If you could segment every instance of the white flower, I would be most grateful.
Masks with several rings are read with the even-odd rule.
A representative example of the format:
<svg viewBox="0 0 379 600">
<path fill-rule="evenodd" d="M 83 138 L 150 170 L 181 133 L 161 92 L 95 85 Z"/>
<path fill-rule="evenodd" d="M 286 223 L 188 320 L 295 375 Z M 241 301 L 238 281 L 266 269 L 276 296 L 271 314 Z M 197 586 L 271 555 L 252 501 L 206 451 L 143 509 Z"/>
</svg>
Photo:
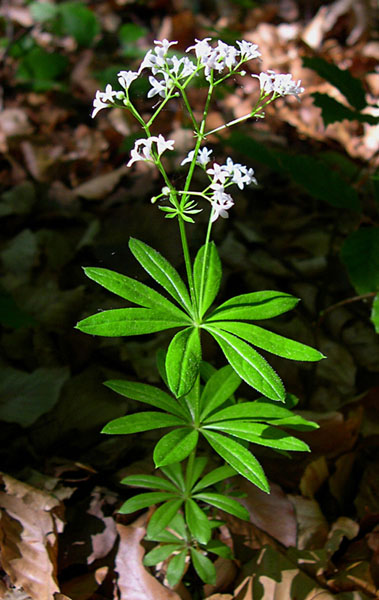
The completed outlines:
<svg viewBox="0 0 379 600">
<path fill-rule="evenodd" d="M 152 144 L 156 143 L 158 157 L 167 149 L 172 150 L 174 145 L 174 140 L 166 140 L 160 133 L 159 136 L 152 136 L 149 138 L 136 140 L 134 147 L 131 151 L 131 157 L 127 164 L 129 168 L 134 162 L 139 161 L 147 161 L 156 162 L 153 154 L 152 153 Z"/>
<path fill-rule="evenodd" d="M 186 57 L 182 57 L 180 60 L 175 54 L 172 58 L 168 58 L 167 62 L 170 66 L 170 73 L 174 75 L 177 78 L 184 78 L 192 74 L 196 69 L 195 65 Z"/>
<path fill-rule="evenodd" d="M 254 176 L 254 170 L 238 163 L 233 163 L 233 160 L 228 156 L 225 166 L 223 164 L 221 168 L 231 177 L 231 181 L 234 183 L 242 190 L 244 186 L 253 183 L 258 184 Z"/>
<path fill-rule="evenodd" d="M 112 87 L 109 83 L 106 87 L 105 93 L 98 90 L 96 92 L 95 98 L 93 102 L 93 106 L 94 108 L 91 114 L 91 117 L 94 118 L 101 109 L 107 108 L 112 106 L 113 101 L 113 97 L 117 95 L 117 92 L 112 90 Z"/>
<path fill-rule="evenodd" d="M 258 78 L 260 82 L 260 90 L 266 94 L 273 92 L 281 96 L 292 95 L 298 96 L 299 94 L 304 92 L 304 88 L 300 87 L 301 81 L 299 79 L 297 83 L 292 79 L 292 74 L 278 74 L 270 70 L 269 71 L 260 73 L 260 75 L 252 75 L 252 77 Z"/>
<path fill-rule="evenodd" d="M 157 55 L 160 56 L 164 56 L 167 54 L 169 47 L 178 43 L 177 41 L 172 41 L 170 42 L 166 39 L 165 39 L 161 41 L 155 39 L 154 43 L 156 46 L 155 50 Z"/>
<path fill-rule="evenodd" d="M 159 95 L 164 98 L 166 97 L 167 87 L 167 81 L 163 80 L 159 81 L 154 77 L 153 76 L 149 76 L 149 81 L 152 86 L 146 97 L 150 98 L 158 94 Z"/>
<path fill-rule="evenodd" d="M 220 215 L 223 218 L 228 218 L 229 216 L 228 211 L 234 204 L 232 197 L 221 189 L 214 192 L 211 202 L 212 210 L 211 223 L 215 222 Z"/>
<path fill-rule="evenodd" d="M 154 136 L 153 135 L 150 139 L 154 140 L 157 144 L 158 156 L 159 156 L 166 150 L 173 150 L 174 148 L 175 141 L 173 140 L 168 140 L 166 141 L 162 134 L 158 134 L 160 135 L 158 137 Z"/>
<path fill-rule="evenodd" d="M 244 40 L 240 41 L 237 41 L 237 44 L 240 48 L 241 60 L 246 61 L 251 60 L 257 58 L 261 56 L 261 52 L 258 49 L 258 45 Z"/>
<path fill-rule="evenodd" d="M 128 90 L 132 82 L 139 76 L 138 72 L 128 71 L 120 71 L 118 74 L 118 80 L 120 85 L 126 90 Z"/>
<path fill-rule="evenodd" d="M 212 152 L 212 150 L 210 150 L 205 147 L 203 147 L 203 148 L 199 150 L 196 161 L 196 165 L 197 164 L 204 167 L 207 165 L 210 160 L 210 155 Z M 188 154 L 186 158 L 181 162 L 181 166 L 191 162 L 193 158 L 194 154 L 194 150 L 193 150 L 188 153 Z"/>
<path fill-rule="evenodd" d="M 233 46 L 228 45 L 221 41 L 219 41 L 216 50 L 219 60 L 221 59 L 223 65 L 230 69 L 236 64 L 237 60 L 237 56 L 239 55 L 239 51 Z"/>
<path fill-rule="evenodd" d="M 213 183 L 225 183 L 228 177 L 229 177 L 229 173 L 224 169 L 224 166 L 220 166 L 219 164 L 215 162 L 212 168 L 211 168 L 206 171 L 208 175 L 212 175 L 213 177 Z"/>
<path fill-rule="evenodd" d="M 199 40 L 195 39 L 196 44 L 187 48 L 185 52 L 189 52 L 191 50 L 195 50 L 196 57 L 201 60 L 205 57 L 209 56 L 209 55 L 212 50 L 212 47 L 207 43 L 212 39 L 210 38 L 206 38 L 202 40 Z"/>
</svg>

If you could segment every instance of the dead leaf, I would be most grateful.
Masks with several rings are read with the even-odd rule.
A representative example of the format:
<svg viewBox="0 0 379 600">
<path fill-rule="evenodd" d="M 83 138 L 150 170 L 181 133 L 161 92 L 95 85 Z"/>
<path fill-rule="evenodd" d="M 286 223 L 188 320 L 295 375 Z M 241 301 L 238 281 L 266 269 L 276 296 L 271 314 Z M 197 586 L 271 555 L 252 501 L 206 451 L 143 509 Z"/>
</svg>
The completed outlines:
<svg viewBox="0 0 379 600">
<path fill-rule="evenodd" d="M 217 590 L 223 591 L 221 590 L 229 589 L 235 578 L 237 573 L 237 568 L 235 562 L 229 559 L 218 557 L 214 563 L 216 570 L 216 583 L 213 585 L 208 584 L 204 585 L 203 590 L 206 596 Z"/>
<path fill-rule="evenodd" d="M 316 493 L 327 478 L 329 474 L 328 467 L 325 457 L 323 456 L 309 463 L 306 467 L 300 482 L 300 491 L 305 498 L 313 498 Z"/>
<path fill-rule="evenodd" d="M 1 522 L 0 537 L 0 545 L 3 570 L 8 574 L 13 585 L 20 587 L 35 600 L 51 600 L 54 593 L 60 591 L 57 582 L 57 534 L 63 530 L 63 522 L 58 511 L 62 511 L 62 506 L 59 500 L 46 492 L 32 487 L 3 473 L 1 477 L 6 491 L 0 493 Z"/>
<path fill-rule="evenodd" d="M 104 525 L 104 529 L 102 532 L 91 535 L 92 547 L 93 549 L 91 554 L 87 558 L 87 564 L 90 564 L 96 560 L 105 557 L 112 549 L 116 540 L 117 536 L 116 524 L 112 516 L 105 517 L 102 509 L 105 504 L 114 503 L 116 502 L 116 498 L 106 494 L 106 489 L 105 491 L 100 488 L 95 488 L 92 494 L 90 506 L 87 512 L 91 515 L 96 517 L 102 521 Z"/>
<path fill-rule="evenodd" d="M 102 199 L 112 192 L 122 178 L 130 169 L 124 165 L 109 173 L 94 178 L 80 185 L 73 190 L 75 194 L 89 200 L 98 200 Z"/>
<path fill-rule="evenodd" d="M 138 520 L 134 525 L 126 526 L 119 524 L 117 526 L 120 538 L 119 546 L 115 560 L 115 570 L 118 574 L 117 586 L 120 593 L 120 600 L 181 600 L 177 594 L 162 585 L 143 566 L 142 561 L 145 551 L 140 543 L 146 532 L 145 526 L 138 525 Z"/>
<path fill-rule="evenodd" d="M 288 495 L 288 497 L 295 509 L 298 528 L 298 540 L 297 547 L 300 549 L 310 549 L 323 548 L 328 534 L 328 524 L 318 504 L 315 500 L 305 499 L 300 496 Z"/>
<path fill-rule="evenodd" d="M 238 482 L 238 488 L 243 492 L 247 494 L 246 498 L 241 499 L 241 503 L 248 509 L 252 523 L 287 547 L 292 545 L 296 545 L 296 518 L 293 506 L 279 485 L 270 482 L 271 493 L 269 495 L 263 492 L 245 479 L 240 478 Z"/>
</svg>

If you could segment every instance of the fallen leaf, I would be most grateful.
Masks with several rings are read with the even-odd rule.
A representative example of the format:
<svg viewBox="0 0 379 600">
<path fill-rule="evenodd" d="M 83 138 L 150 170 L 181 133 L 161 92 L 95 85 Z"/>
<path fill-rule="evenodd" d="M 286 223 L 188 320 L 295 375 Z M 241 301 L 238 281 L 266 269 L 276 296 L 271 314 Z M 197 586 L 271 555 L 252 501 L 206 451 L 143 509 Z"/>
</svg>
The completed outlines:
<svg viewBox="0 0 379 600">
<path fill-rule="evenodd" d="M 238 488 L 248 496 L 241 499 L 241 503 L 246 507 L 250 515 L 251 522 L 259 528 L 267 533 L 286 547 L 296 545 L 296 530 L 297 526 L 295 513 L 293 505 L 282 490 L 279 485 L 270 482 L 271 494 L 266 494 L 245 479 L 240 478 L 238 482 Z"/>
<path fill-rule="evenodd" d="M 301 496 L 289 495 L 288 497 L 295 509 L 298 528 L 298 538 L 297 547 L 300 549 L 312 549 L 323 548 L 328 534 L 328 524 L 317 502 L 314 500 L 302 498 Z"/>
<path fill-rule="evenodd" d="M 107 196 L 117 185 L 121 179 L 130 169 L 124 165 L 117 169 L 106 174 L 94 178 L 80 185 L 73 190 L 76 195 L 89 200 L 100 200 Z"/>
<path fill-rule="evenodd" d="M 1 474 L 1 478 L 6 490 L 0 493 L 1 522 L 0 535 L 0 544 L 2 568 L 8 575 L 13 585 L 20 587 L 31 596 L 32 600 L 51 600 L 55 592 L 59 592 L 57 577 L 57 534 L 63 530 L 63 523 L 57 511 L 61 510 L 61 503 L 51 495 L 44 491 L 36 489 L 5 474 Z"/>
<path fill-rule="evenodd" d="M 118 524 L 117 528 L 120 538 L 119 546 L 115 560 L 115 570 L 118 574 L 117 584 L 120 595 L 120 600 L 180 600 L 180 597 L 174 592 L 165 587 L 147 571 L 142 562 L 145 551 L 140 543 L 147 531 L 144 526 L 138 525 L 138 520 L 134 525 L 126 526 Z"/>
<path fill-rule="evenodd" d="M 325 457 L 322 456 L 317 459 L 309 463 L 306 467 L 300 482 L 300 490 L 304 498 L 313 498 L 315 494 L 328 477 L 328 466 Z"/>
<path fill-rule="evenodd" d="M 106 490 L 102 490 L 101 488 L 95 488 L 92 494 L 90 506 L 87 512 L 91 515 L 96 517 L 102 521 L 104 525 L 104 529 L 102 532 L 91 535 L 92 548 L 93 548 L 92 552 L 87 558 L 87 564 L 90 564 L 96 560 L 105 557 L 112 549 L 116 540 L 117 536 L 116 524 L 112 516 L 105 517 L 102 509 L 105 504 L 114 503 L 116 502 L 116 498 L 106 494 Z"/>
</svg>

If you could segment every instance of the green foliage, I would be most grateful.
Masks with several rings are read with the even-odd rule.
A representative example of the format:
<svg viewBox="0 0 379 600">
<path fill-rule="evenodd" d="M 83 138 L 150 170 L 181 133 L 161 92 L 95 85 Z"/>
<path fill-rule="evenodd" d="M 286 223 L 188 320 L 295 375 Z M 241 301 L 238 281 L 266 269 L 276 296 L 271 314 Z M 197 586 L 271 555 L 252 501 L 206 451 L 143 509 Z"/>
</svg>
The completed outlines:
<svg viewBox="0 0 379 600">
<path fill-rule="evenodd" d="M 71 35 L 80 45 L 89 46 L 93 43 L 95 36 L 99 33 L 100 29 L 99 23 L 95 14 L 83 2 L 67 1 L 56 5 L 44 2 L 32 2 L 30 5 L 31 14 L 36 21 L 43 23 L 52 31 L 58 35 Z"/>
<path fill-rule="evenodd" d="M 352 283 L 359 294 L 363 294 L 379 290 L 379 227 L 362 228 L 351 234 L 345 241 L 341 249 L 341 258 L 347 269 Z"/>
<path fill-rule="evenodd" d="M 353 110 L 326 94 L 322 94 L 318 92 L 312 94 L 316 106 L 320 107 L 322 111 L 322 117 L 325 125 L 346 119 L 352 121 L 356 120 L 360 122 L 365 122 L 375 126 L 379 121 L 378 117 L 360 112 L 368 106 L 366 102 L 364 88 L 360 79 L 354 78 L 348 70 L 343 70 L 335 65 L 324 60 L 318 57 L 303 57 L 303 65 L 308 68 L 312 69 L 334 86 L 344 95 L 348 102 L 354 109 Z"/>
<path fill-rule="evenodd" d="M 166 291 L 179 304 L 180 308 L 147 286 L 117 273 L 101 269 L 88 268 L 84 271 L 92 279 L 115 294 L 144 307 L 107 310 L 88 317 L 77 324 L 77 328 L 86 333 L 111 337 L 146 334 L 173 328 L 183 328 L 173 337 L 167 352 L 165 366 L 169 389 L 178 397 L 186 395 L 192 388 L 198 375 L 201 358 L 200 330 L 207 331 L 216 340 L 228 361 L 235 371 L 244 381 L 269 398 L 280 401 L 284 401 L 285 393 L 281 380 L 269 365 L 250 344 L 255 345 L 254 337 L 257 333 L 257 346 L 274 353 L 279 349 L 279 355 L 298 360 L 319 360 L 323 356 L 318 352 L 298 343 L 290 341 L 259 328 L 244 326 L 239 320 L 258 320 L 272 318 L 286 312 L 294 307 L 298 300 L 291 295 L 272 291 L 258 292 L 237 296 L 226 301 L 207 315 L 206 310 L 217 292 L 221 276 L 221 267 L 216 247 L 211 245 L 208 253 L 201 248 L 194 266 L 194 282 L 195 295 L 193 300 L 184 282 L 176 270 L 162 255 L 146 244 L 132 238 L 129 245 L 133 254 L 141 265 Z"/>
<path fill-rule="evenodd" d="M 68 58 L 62 55 L 48 52 L 38 46 L 34 46 L 25 55 L 19 65 L 16 74 L 16 78 L 21 82 L 32 86 L 35 91 L 40 92 L 45 91 L 54 87 L 59 87 L 57 81 L 64 73 L 68 64 Z"/>
</svg>

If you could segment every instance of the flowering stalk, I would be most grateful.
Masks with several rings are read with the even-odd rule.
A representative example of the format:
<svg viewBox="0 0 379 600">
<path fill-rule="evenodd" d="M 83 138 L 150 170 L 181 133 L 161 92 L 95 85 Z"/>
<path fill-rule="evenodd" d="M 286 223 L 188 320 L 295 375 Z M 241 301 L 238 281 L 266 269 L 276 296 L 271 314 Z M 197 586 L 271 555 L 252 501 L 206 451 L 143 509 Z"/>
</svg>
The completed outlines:
<svg viewBox="0 0 379 600">
<path fill-rule="evenodd" d="M 155 411 L 132 414 L 111 421 L 102 431 L 109 434 L 128 434 L 169 427 L 173 429 L 159 440 L 153 452 L 154 461 L 162 476 L 140 475 L 126 477 L 122 483 L 158 491 L 129 498 L 119 511 L 126 514 L 156 504 L 160 504 L 149 521 L 146 537 L 160 544 L 145 556 L 145 565 L 150 566 L 170 558 L 167 574 L 168 585 L 175 586 L 183 575 L 188 555 L 203 582 L 214 583 L 217 575 L 209 553 L 230 558 L 230 550 L 220 542 L 211 539 L 210 507 L 223 510 L 242 519 L 249 519 L 248 512 L 232 497 L 220 492 L 218 486 L 237 472 L 264 491 L 269 492 L 269 485 L 261 465 L 245 445 L 248 441 L 281 451 L 310 449 L 305 443 L 289 435 L 286 429 L 298 427 L 312 429 L 315 425 L 272 401 L 286 404 L 286 394 L 281 380 L 255 347 L 288 359 L 314 361 L 323 358 L 319 351 L 246 322 L 275 317 L 293 308 L 298 299 L 276 291 L 260 291 L 234 297 L 212 309 L 221 281 L 221 262 L 211 237 L 212 227 L 219 217 L 227 219 L 234 202 L 229 188 L 257 184 L 253 169 L 227 158 L 224 163 L 213 160 L 213 150 L 202 144 L 210 135 L 253 117 L 263 117 L 263 108 L 278 98 L 290 95 L 297 97 L 304 89 L 287 74 L 264 73 L 252 76 L 259 80 L 260 95 L 251 113 L 206 132 L 206 121 L 215 87 L 237 74 L 245 76 L 241 68 L 246 62 L 260 57 L 258 46 L 246 41 L 237 41 L 237 48 L 220 41 L 212 46 L 207 38 L 196 42 L 186 52 L 194 52 L 194 57 L 172 55 L 171 47 L 178 43 L 169 40 L 156 41 L 154 49 L 148 51 L 137 71 L 120 71 L 117 77 L 122 90 L 116 91 L 108 84 L 103 92 L 97 90 L 93 105 L 93 118 L 104 108 L 122 107 L 130 111 L 145 133 L 145 137 L 135 141 L 127 166 L 143 161 L 156 166 L 166 184 L 153 200 L 168 219 L 177 217 L 188 283 L 188 287 L 173 266 L 158 252 L 139 240 L 131 239 L 128 245 L 134 257 L 170 298 L 138 281 L 103 268 L 86 268 L 86 275 L 109 290 L 138 306 L 129 308 L 103 311 L 82 320 L 76 327 L 89 334 L 110 336 L 150 334 L 168 329 L 179 330 L 172 338 L 160 367 L 160 373 L 171 394 L 146 384 L 121 380 L 108 381 L 105 385 L 126 397 L 152 405 Z M 170 100 L 181 96 L 193 127 L 195 146 L 181 162 L 181 167 L 188 165 L 183 189 L 177 189 L 167 173 L 163 156 L 174 150 L 175 142 L 151 131 L 156 118 Z M 161 103 L 146 122 L 129 97 L 130 86 L 146 70 L 151 87 L 147 98 L 159 97 Z M 197 199 L 208 204 L 210 208 L 204 244 L 191 261 L 185 227 L 202 210 L 196 203 Z M 201 335 L 209 334 L 220 348 L 229 364 L 217 371 L 210 365 L 202 372 Z M 204 76 L 208 90 L 201 118 L 197 120 L 188 98 L 186 90 L 196 77 Z M 202 475 L 206 462 L 196 451 L 200 435 L 226 464 Z M 259 392 L 263 398 L 254 402 L 234 402 L 233 396 L 242 380 Z M 196 167 L 201 169 L 205 183 L 203 190 L 191 189 Z M 184 474 L 181 464 L 186 459 Z"/>
</svg>

